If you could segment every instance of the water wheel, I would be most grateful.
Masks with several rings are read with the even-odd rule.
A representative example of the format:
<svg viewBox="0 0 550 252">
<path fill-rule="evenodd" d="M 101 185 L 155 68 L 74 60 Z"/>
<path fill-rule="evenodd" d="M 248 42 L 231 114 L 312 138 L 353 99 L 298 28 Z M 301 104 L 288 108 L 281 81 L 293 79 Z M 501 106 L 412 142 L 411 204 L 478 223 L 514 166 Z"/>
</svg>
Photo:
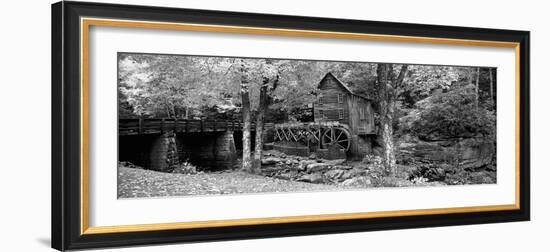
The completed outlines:
<svg viewBox="0 0 550 252">
<path fill-rule="evenodd" d="M 350 147 L 351 143 L 351 134 L 344 128 L 336 127 L 332 127 L 326 130 L 325 130 L 321 139 L 322 143 L 323 146 L 334 145 L 336 145 L 342 149 L 346 151 L 348 151 Z"/>
</svg>

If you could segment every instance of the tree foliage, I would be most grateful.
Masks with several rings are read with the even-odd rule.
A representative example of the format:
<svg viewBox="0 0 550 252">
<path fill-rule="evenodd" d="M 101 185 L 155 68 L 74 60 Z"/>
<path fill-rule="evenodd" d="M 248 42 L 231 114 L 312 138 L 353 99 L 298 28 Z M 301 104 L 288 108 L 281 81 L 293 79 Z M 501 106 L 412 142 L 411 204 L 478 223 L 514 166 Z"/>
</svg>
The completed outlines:
<svg viewBox="0 0 550 252">
<path fill-rule="evenodd" d="M 448 139 L 465 137 L 484 136 L 493 134 L 495 127 L 495 113 L 483 107 L 476 107 L 474 89 L 472 85 L 467 86 L 455 89 L 448 92 L 435 95 L 427 102 L 425 110 L 420 114 L 420 118 L 414 122 L 412 130 L 422 139 L 428 140 L 437 139 Z"/>
</svg>

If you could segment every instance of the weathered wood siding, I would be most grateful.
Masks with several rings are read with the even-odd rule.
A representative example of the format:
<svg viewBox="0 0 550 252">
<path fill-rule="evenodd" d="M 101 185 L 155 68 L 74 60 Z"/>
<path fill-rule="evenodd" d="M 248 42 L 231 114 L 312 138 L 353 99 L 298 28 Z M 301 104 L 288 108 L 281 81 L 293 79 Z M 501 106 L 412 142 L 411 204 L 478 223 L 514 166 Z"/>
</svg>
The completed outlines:
<svg viewBox="0 0 550 252">
<path fill-rule="evenodd" d="M 319 86 L 319 92 L 317 96 L 317 100 L 314 104 L 314 117 L 316 122 L 335 121 L 345 124 L 349 124 L 349 119 L 350 119 L 348 102 L 352 95 L 339 84 L 335 78 L 329 75 L 323 79 Z"/>
<path fill-rule="evenodd" d="M 362 135 L 366 135 L 375 134 L 374 116 L 374 112 L 371 101 L 355 96 L 354 97 L 355 101 L 350 104 L 350 117 L 354 119 L 352 123 L 350 120 L 350 127 L 356 129 L 357 134 Z"/>
<path fill-rule="evenodd" d="M 374 133 L 374 116 L 372 108 L 371 102 L 363 98 L 356 96 L 352 95 L 348 103 L 350 114 L 349 126 L 351 130 L 352 140 L 350 148 L 350 153 L 355 157 L 359 158 L 364 157 L 364 155 L 371 152 L 372 147 L 367 135 Z"/>
<path fill-rule="evenodd" d="M 330 74 L 325 78 L 323 79 L 319 85 L 319 92 L 317 96 L 317 100 L 314 104 L 314 117 L 316 122 L 333 121 L 337 121 L 341 123 L 349 125 L 353 130 L 355 134 L 362 135 L 366 135 L 375 134 L 374 113 L 372 105 L 370 101 L 359 96 L 352 94 L 338 83 L 338 81 Z"/>
</svg>

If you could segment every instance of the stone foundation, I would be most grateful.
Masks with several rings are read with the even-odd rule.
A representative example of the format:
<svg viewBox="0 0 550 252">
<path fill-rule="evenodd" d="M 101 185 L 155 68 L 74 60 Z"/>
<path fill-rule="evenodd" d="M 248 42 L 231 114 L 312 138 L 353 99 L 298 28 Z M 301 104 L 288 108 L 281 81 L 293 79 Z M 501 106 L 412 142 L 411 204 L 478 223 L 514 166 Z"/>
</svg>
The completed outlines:
<svg viewBox="0 0 550 252">
<path fill-rule="evenodd" d="M 292 155 L 299 156 L 308 157 L 310 154 L 309 148 L 306 146 L 304 146 L 294 142 L 290 142 L 286 143 L 277 142 L 273 144 L 273 149 L 279 151 L 288 155 Z"/>
<path fill-rule="evenodd" d="M 224 132 L 214 132 L 195 134 L 178 134 L 177 139 L 178 153 L 181 160 L 188 160 L 199 166 L 215 170 L 232 168 L 236 161 L 237 156 L 234 138 L 232 131 L 226 131 Z"/>
<path fill-rule="evenodd" d="M 346 159 L 346 154 L 344 150 L 343 149 L 335 148 L 331 148 L 327 149 L 318 149 L 316 153 L 317 157 L 322 159 L 331 160 L 342 159 Z"/>
<path fill-rule="evenodd" d="M 152 144 L 151 150 L 149 156 L 150 164 L 148 168 L 154 170 L 166 172 L 170 172 L 179 164 L 179 160 L 177 148 L 176 143 L 176 135 L 173 131 L 169 131 L 164 133 L 155 139 Z"/>
</svg>

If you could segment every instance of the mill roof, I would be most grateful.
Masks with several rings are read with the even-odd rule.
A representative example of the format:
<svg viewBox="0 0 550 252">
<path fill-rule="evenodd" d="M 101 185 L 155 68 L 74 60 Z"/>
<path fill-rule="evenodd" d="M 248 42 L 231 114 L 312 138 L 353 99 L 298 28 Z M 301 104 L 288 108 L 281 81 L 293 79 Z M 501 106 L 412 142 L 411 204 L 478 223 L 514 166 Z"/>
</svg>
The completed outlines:
<svg viewBox="0 0 550 252">
<path fill-rule="evenodd" d="M 358 94 L 351 90 L 351 88 L 344 82 L 340 80 L 334 75 L 330 72 L 328 72 L 321 80 L 318 87 L 320 87 L 320 85 L 324 80 L 330 76 L 336 80 L 336 84 L 337 83 L 345 90 L 350 94 L 367 100 L 372 100 L 368 97 L 363 95 Z"/>
</svg>

